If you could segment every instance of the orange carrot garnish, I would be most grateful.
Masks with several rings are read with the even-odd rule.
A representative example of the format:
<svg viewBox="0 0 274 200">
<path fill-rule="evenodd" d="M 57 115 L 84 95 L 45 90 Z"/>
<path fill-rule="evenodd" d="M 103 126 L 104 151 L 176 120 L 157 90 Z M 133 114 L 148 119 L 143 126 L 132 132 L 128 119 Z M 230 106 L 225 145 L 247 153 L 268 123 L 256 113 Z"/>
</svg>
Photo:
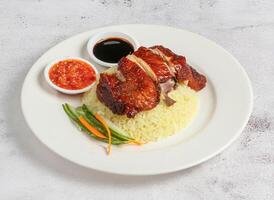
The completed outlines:
<svg viewBox="0 0 274 200">
<path fill-rule="evenodd" d="M 81 123 L 82 123 L 85 128 L 86 128 L 96 136 L 100 138 L 101 138 L 105 139 L 106 137 L 105 135 L 100 132 L 91 125 L 90 125 L 86 119 L 82 116 L 80 116 L 79 119 Z"/>
<path fill-rule="evenodd" d="M 111 141 L 112 143 L 111 139 L 112 140 L 111 136 L 111 132 L 107 123 L 102 116 L 96 113 L 95 116 L 95 117 L 98 121 L 102 123 L 102 124 L 105 128 L 108 134 L 108 140 L 109 138 L 107 152 L 109 155 L 111 152 Z"/>
</svg>

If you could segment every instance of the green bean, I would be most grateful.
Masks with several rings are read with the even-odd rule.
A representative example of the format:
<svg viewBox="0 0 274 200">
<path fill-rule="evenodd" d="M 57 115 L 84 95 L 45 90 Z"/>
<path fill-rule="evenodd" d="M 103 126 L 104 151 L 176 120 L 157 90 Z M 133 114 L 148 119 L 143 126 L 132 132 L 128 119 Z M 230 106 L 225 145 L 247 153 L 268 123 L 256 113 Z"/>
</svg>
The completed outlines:
<svg viewBox="0 0 274 200">
<path fill-rule="evenodd" d="M 80 129 L 86 133 L 91 137 L 95 139 L 103 142 L 108 143 L 108 139 L 105 139 L 99 138 L 94 135 L 84 126 L 82 124 L 79 120 L 78 117 L 79 117 L 77 113 L 73 107 L 72 107 L 68 104 L 63 104 L 62 106 L 65 112 L 68 116 Z M 118 145 L 127 143 L 127 142 L 115 139 L 116 138 L 113 138 L 112 143 L 114 145 Z"/>
<path fill-rule="evenodd" d="M 120 133 L 115 130 L 109 125 L 109 128 L 113 136 L 121 140 L 129 141 L 133 141 L 134 139 L 124 135 Z M 99 123 L 95 117 L 92 111 L 89 109 L 88 108 L 85 104 L 83 104 L 82 109 L 85 113 L 87 117 L 97 121 Z"/>
</svg>

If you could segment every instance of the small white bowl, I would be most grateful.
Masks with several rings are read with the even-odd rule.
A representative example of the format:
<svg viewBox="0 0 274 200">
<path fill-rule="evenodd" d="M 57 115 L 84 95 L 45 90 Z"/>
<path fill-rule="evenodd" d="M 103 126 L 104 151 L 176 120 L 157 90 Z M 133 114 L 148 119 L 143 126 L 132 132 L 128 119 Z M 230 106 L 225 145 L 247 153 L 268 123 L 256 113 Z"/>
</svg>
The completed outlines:
<svg viewBox="0 0 274 200">
<path fill-rule="evenodd" d="M 68 60 L 68 59 L 79 60 L 86 63 L 87 64 L 95 71 L 95 76 L 99 75 L 98 74 L 98 72 L 96 68 L 88 61 L 79 57 L 67 57 L 63 58 L 55 60 L 47 65 L 44 70 L 44 75 L 45 79 L 50 86 L 54 89 L 62 93 L 69 94 L 79 94 L 88 91 L 96 82 L 95 80 L 93 83 L 86 87 L 81 89 L 75 90 L 71 90 L 62 88 L 56 85 L 50 80 L 49 73 L 50 68 L 57 63 L 61 61 Z"/>
<path fill-rule="evenodd" d="M 99 32 L 91 37 L 88 42 L 87 45 L 87 50 L 92 60 L 96 62 L 98 64 L 106 67 L 110 67 L 117 66 L 117 63 L 111 63 L 105 62 L 96 58 L 93 52 L 93 49 L 96 44 L 100 42 L 109 38 L 120 38 L 125 40 L 132 44 L 135 52 L 139 46 L 139 44 L 137 40 L 133 37 L 125 33 L 121 32 Z"/>
</svg>

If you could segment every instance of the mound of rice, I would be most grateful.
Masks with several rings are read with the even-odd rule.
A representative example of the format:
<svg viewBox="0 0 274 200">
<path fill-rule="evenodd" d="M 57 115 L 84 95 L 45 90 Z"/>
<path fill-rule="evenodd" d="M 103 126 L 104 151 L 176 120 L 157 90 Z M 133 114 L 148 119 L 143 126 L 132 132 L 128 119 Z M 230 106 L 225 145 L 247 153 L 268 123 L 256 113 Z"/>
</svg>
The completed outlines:
<svg viewBox="0 0 274 200">
<path fill-rule="evenodd" d="M 184 85 L 180 85 L 168 95 L 177 102 L 168 108 L 162 100 L 155 108 L 151 110 L 138 113 L 134 118 L 128 118 L 124 115 L 117 115 L 112 113 L 112 111 L 103 104 L 97 99 L 96 92 L 96 86 L 91 89 L 91 90 L 84 94 L 82 101 L 91 109 L 97 112 L 99 111 L 121 129 L 130 136 L 138 140 L 146 142 L 155 141 L 161 138 L 172 135 L 188 125 L 197 113 L 199 105 L 199 99 L 195 91 Z"/>
</svg>

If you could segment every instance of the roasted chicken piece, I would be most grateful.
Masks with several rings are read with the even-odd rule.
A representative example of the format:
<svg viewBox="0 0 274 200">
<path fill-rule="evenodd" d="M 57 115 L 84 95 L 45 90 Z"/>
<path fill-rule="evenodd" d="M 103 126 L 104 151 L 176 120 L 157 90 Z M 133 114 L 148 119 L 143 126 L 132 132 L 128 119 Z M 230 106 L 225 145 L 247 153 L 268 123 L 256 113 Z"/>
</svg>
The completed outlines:
<svg viewBox="0 0 274 200">
<path fill-rule="evenodd" d="M 167 81 L 172 78 L 174 76 L 170 70 L 168 65 L 167 64 L 163 59 L 163 58 L 158 55 L 154 53 L 149 49 L 145 47 L 140 47 L 137 51 L 133 52 L 133 56 L 137 56 L 137 60 L 154 79 L 160 83 L 163 83 Z"/>
<path fill-rule="evenodd" d="M 105 73 L 101 73 L 96 92 L 99 100 L 112 110 L 113 113 L 121 115 L 125 114 L 129 117 L 134 117 L 139 112 L 152 109 L 152 108 L 156 107 L 160 100 L 160 95 L 168 107 L 176 102 L 167 95 L 171 90 L 176 89 L 176 83 L 187 83 L 189 87 L 197 91 L 198 91 L 205 87 L 206 83 L 206 78 L 190 66 L 188 65 L 184 56 L 177 55 L 167 48 L 158 45 L 149 48 L 141 47 L 136 51 L 126 57 L 123 58 L 119 61 L 117 71 L 111 74 Z"/>
<path fill-rule="evenodd" d="M 178 82 L 188 82 L 188 86 L 193 89 L 197 91 L 198 91 L 205 87 L 206 83 L 206 77 L 198 72 L 186 63 L 186 59 L 184 56 L 180 56 L 172 52 L 171 50 L 160 45 L 155 45 L 157 46 L 150 47 L 151 51 L 163 58 L 168 64 L 168 65 L 175 75 Z"/>
<path fill-rule="evenodd" d="M 189 79 L 188 84 L 189 87 L 196 91 L 199 91 L 205 87 L 207 81 L 205 76 L 196 71 L 195 69 L 188 65 L 189 68 L 191 69 L 192 77 Z"/>
<path fill-rule="evenodd" d="M 154 52 L 152 50 L 145 47 L 140 47 L 137 51 L 133 52 L 133 54 L 128 56 L 126 56 L 133 60 L 134 60 L 139 63 L 152 78 L 158 83 L 161 90 L 161 94 L 163 99 L 167 106 L 169 106 L 173 105 L 176 101 L 175 101 L 168 96 L 168 93 L 175 88 L 176 83 L 174 79 L 176 77 L 166 61 L 161 56 Z"/>
<path fill-rule="evenodd" d="M 139 112 L 152 109 L 159 103 L 160 97 L 160 91 L 157 85 L 150 76 L 148 76 L 141 66 L 125 57 L 119 61 L 118 67 L 118 71 L 113 74 L 102 73 L 100 77 L 96 92 L 99 100 L 112 110 L 113 113 L 121 115 L 125 114 L 129 117 L 133 117 Z"/>
</svg>

